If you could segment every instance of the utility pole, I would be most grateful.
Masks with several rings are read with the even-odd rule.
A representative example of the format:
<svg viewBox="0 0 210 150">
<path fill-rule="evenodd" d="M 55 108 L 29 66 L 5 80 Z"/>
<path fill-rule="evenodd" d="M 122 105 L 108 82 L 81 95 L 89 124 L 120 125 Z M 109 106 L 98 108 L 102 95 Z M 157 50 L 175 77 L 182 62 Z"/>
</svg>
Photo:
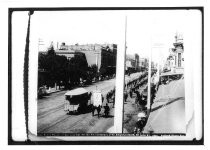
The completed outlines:
<svg viewBox="0 0 210 150">
<path fill-rule="evenodd" d="M 154 42 L 152 38 L 154 37 L 152 35 L 151 40 L 151 47 L 149 53 L 149 61 L 148 76 L 148 90 L 147 105 L 147 115 L 151 114 L 150 113 L 151 107 L 151 71 L 152 67 L 151 69 L 152 61 L 152 52 L 153 48 L 157 48 L 159 49 L 163 47 L 165 45 L 162 43 L 156 43 L 158 42 L 152 43 Z M 157 71 L 158 75 L 158 79 L 159 77 L 159 60 L 158 61 L 158 73 Z M 159 59 L 160 59 L 161 58 L 157 58 Z"/>
<path fill-rule="evenodd" d="M 114 132 L 117 133 L 123 133 L 123 124 L 124 108 L 124 97 L 122 93 L 124 93 L 125 83 L 125 77 L 124 73 L 125 75 L 126 59 L 125 60 L 126 55 L 127 43 L 126 44 L 127 24 L 127 17 L 126 15 L 125 22 L 125 42 L 124 49 L 125 47 L 124 56 L 124 67 L 121 71 L 120 69 L 116 78 L 116 83 L 121 82 L 120 84 L 116 85 L 117 90 L 116 91 L 116 95 L 114 115 L 115 116 L 114 119 Z M 123 82 L 119 81 L 117 80 L 121 78 L 122 80 L 123 78 Z M 121 84 L 122 82 L 122 86 Z"/>
<path fill-rule="evenodd" d="M 147 92 L 148 90 L 147 99 L 147 116 L 149 116 L 151 107 L 151 63 L 152 57 L 151 59 L 152 49 L 152 38 L 151 41 L 151 47 L 149 51 L 149 60 L 148 64 L 149 62 L 148 71 L 148 89 Z"/>
</svg>

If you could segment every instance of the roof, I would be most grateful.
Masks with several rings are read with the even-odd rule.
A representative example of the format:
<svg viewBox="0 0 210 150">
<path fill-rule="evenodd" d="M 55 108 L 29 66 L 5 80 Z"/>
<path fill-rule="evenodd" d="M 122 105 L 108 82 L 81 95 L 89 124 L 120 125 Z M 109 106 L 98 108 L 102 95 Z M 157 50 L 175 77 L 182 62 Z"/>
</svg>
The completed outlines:
<svg viewBox="0 0 210 150">
<path fill-rule="evenodd" d="M 65 95 L 79 95 L 84 94 L 89 92 L 85 89 L 83 88 L 78 88 L 73 90 L 72 90 L 65 93 Z"/>
</svg>

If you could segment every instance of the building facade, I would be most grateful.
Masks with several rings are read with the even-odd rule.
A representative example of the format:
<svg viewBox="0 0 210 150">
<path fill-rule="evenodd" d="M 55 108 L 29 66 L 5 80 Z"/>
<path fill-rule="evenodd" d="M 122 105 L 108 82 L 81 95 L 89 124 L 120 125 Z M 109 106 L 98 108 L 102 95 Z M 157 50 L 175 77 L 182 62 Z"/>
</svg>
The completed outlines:
<svg viewBox="0 0 210 150">
<path fill-rule="evenodd" d="M 91 44 L 81 45 L 77 44 L 73 45 L 67 45 L 64 43 L 62 43 L 59 49 L 55 50 L 55 53 L 58 55 L 65 56 L 69 59 L 73 58 L 77 52 L 82 53 L 84 53 L 88 64 L 88 66 L 96 65 L 98 70 L 98 72 L 102 72 L 104 73 L 109 72 L 112 74 L 115 72 L 116 68 L 117 47 L 117 45 L 115 44 Z M 47 53 L 47 51 L 43 51 L 39 53 Z"/>
<path fill-rule="evenodd" d="M 149 62 L 148 58 L 140 58 L 140 62 L 139 63 L 140 69 L 141 71 L 147 69 L 149 64 Z"/>
<path fill-rule="evenodd" d="M 139 69 L 139 65 L 140 61 L 139 60 L 139 55 L 137 54 L 131 55 L 127 54 L 126 57 L 126 70 L 131 70 L 133 72 L 134 71 L 138 71 Z"/>
<path fill-rule="evenodd" d="M 73 52 L 81 52 L 85 54 L 87 61 L 89 66 L 95 65 L 98 66 L 98 71 L 100 68 L 115 67 L 116 67 L 116 61 L 117 49 L 117 45 L 115 44 L 95 44 L 77 45 L 79 44 L 71 45 L 66 45 L 63 42 L 58 51 L 63 54 L 67 52 L 67 53 L 72 51 Z"/>
<path fill-rule="evenodd" d="M 180 34 L 176 34 L 175 37 L 175 42 L 173 44 L 174 47 L 169 49 L 170 54 L 167 59 L 165 67 L 166 69 L 172 72 L 183 72 L 184 68 L 184 53 L 183 36 Z"/>
</svg>

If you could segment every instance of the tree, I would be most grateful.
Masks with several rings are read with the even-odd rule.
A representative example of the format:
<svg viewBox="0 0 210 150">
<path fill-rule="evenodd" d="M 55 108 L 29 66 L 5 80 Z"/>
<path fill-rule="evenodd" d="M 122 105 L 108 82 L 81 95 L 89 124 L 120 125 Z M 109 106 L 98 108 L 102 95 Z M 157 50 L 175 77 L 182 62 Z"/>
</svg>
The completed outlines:
<svg viewBox="0 0 210 150">
<path fill-rule="evenodd" d="M 86 80 L 87 78 L 88 64 L 84 53 L 76 52 L 74 57 L 72 59 L 71 58 L 69 63 L 70 81 L 75 85 L 80 83 L 80 77 L 82 80 Z"/>
<path fill-rule="evenodd" d="M 100 71 L 100 75 L 105 76 L 107 75 L 107 71 L 106 67 L 102 66 L 101 66 L 100 70 L 98 71 Z"/>
<path fill-rule="evenodd" d="M 87 76 L 87 84 L 91 84 L 94 77 L 95 79 L 98 75 L 97 69 L 97 65 L 93 64 L 95 65 L 92 65 L 88 67 Z"/>
<path fill-rule="evenodd" d="M 68 78 L 67 71 L 68 60 L 67 59 L 65 56 L 61 56 L 57 55 L 56 54 L 53 47 L 52 47 L 48 50 L 47 54 L 39 54 L 38 64 L 39 74 L 38 72 L 39 80 L 39 87 L 43 85 L 46 85 L 52 87 L 57 83 L 59 86 L 62 81 L 62 83 L 66 82 L 67 78 Z"/>
<path fill-rule="evenodd" d="M 88 64 L 84 53 L 78 52 L 76 52 L 74 57 L 73 58 L 69 60 L 64 56 L 60 56 L 55 53 L 53 46 L 48 50 L 49 51 L 45 54 L 39 54 L 38 66 L 39 71 L 38 73 L 39 79 L 38 77 L 39 87 L 45 85 L 52 87 L 56 84 L 59 85 L 63 85 L 67 88 L 68 88 L 72 85 L 77 85 L 80 83 L 80 79 L 85 80 L 87 80 L 88 76 Z"/>
</svg>

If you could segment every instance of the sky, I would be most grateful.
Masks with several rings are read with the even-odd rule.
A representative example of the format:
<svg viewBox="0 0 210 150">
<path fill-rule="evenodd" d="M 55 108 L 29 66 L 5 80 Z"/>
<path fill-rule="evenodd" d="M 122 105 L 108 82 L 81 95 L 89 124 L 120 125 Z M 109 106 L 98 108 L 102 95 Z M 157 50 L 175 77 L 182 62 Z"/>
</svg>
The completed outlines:
<svg viewBox="0 0 210 150">
<path fill-rule="evenodd" d="M 169 48 L 173 48 L 174 37 L 176 33 L 181 33 L 185 38 L 185 31 L 190 25 L 190 21 L 188 20 L 189 12 L 188 10 L 136 10 L 116 11 L 35 11 L 31 18 L 31 41 L 35 42 L 35 44 L 33 43 L 35 49 L 43 50 L 47 50 L 52 41 L 55 47 L 57 47 L 57 42 L 59 46 L 63 41 L 68 45 L 77 44 L 92 44 L 96 43 L 100 44 L 107 43 L 112 43 L 124 45 L 125 41 L 125 19 L 127 16 L 127 34 L 126 38 L 127 48 L 127 54 L 139 54 L 140 58 L 149 57 L 151 52 L 151 56 L 154 61 L 159 61 L 163 62 L 169 54 Z M 118 48 L 118 52 L 125 51 Z M 43 45 L 39 45 L 39 39 L 41 40 L 40 44 L 45 44 Z M 28 16 L 24 15 L 27 21 Z M 162 45 L 156 48 L 155 45 Z"/>
</svg>

